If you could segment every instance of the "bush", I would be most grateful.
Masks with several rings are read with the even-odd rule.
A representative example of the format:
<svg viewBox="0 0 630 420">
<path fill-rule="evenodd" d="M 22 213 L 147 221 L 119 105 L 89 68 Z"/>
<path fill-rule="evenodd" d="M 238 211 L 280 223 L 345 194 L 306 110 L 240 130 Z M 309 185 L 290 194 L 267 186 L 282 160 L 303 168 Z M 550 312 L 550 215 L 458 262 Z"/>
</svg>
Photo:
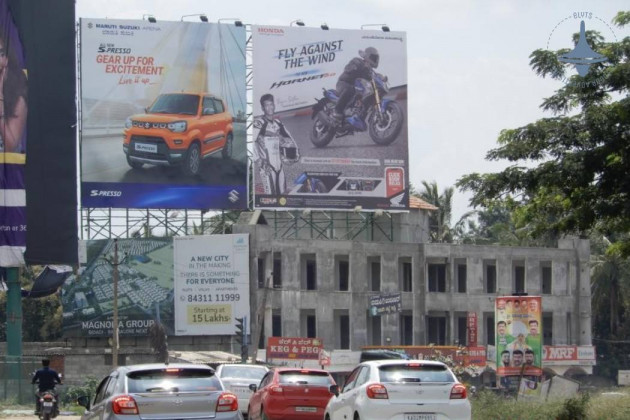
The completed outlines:
<svg viewBox="0 0 630 420">
<path fill-rule="evenodd" d="M 79 396 L 89 396 L 91 399 L 95 394 L 96 389 L 99 383 L 98 379 L 89 375 L 83 385 L 77 386 L 71 386 L 67 388 L 61 397 L 61 401 L 62 405 L 74 405 Z"/>
<path fill-rule="evenodd" d="M 570 398 L 565 401 L 562 408 L 557 417 L 556 420 L 586 420 L 587 418 L 588 405 L 590 397 L 588 393 L 584 393 L 573 398 Z"/>
</svg>

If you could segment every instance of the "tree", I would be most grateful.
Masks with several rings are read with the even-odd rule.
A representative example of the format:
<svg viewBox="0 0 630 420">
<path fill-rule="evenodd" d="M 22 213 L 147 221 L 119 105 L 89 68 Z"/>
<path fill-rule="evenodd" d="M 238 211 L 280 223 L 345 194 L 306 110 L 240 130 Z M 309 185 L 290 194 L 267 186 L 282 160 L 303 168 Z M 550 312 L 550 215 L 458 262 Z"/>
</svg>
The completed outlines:
<svg viewBox="0 0 630 420">
<path fill-rule="evenodd" d="M 586 36 L 591 48 L 607 57 L 607 63 L 592 64 L 585 77 L 575 75 L 551 97 L 543 100 L 542 108 L 553 113 L 554 117 L 544 118 L 520 128 L 503 130 L 498 139 L 499 147 L 487 152 L 487 160 L 507 160 L 515 163 L 501 172 L 485 174 L 468 174 L 456 181 L 458 188 L 474 193 L 471 202 L 472 207 L 487 207 L 506 198 L 515 200 L 518 204 L 513 213 L 517 228 L 527 227 L 533 236 L 555 236 L 569 233 L 585 235 L 597 229 L 606 235 L 615 232 L 630 232 L 630 208 L 628 204 L 630 188 L 630 101 L 628 94 L 630 83 L 630 37 L 617 42 L 605 42 L 599 33 L 588 31 Z M 539 76 L 562 80 L 572 68 L 557 59 L 569 50 L 556 51 L 538 50 L 532 53 L 530 64 Z M 612 246 L 620 250 L 622 256 L 630 256 L 630 238 L 626 237 Z M 619 12 L 612 22 L 622 27 L 630 22 L 630 12 Z"/>
<path fill-rule="evenodd" d="M 454 191 L 454 187 L 448 187 L 443 190 L 442 194 L 439 193 L 437 183 L 434 181 L 430 183 L 426 181 L 422 181 L 423 190 L 419 193 L 421 198 L 434 206 L 438 207 L 438 210 L 431 212 L 429 216 L 430 231 L 430 235 L 432 242 L 445 242 L 449 243 L 453 241 L 453 237 L 450 224 L 452 215 L 452 202 Z"/>
</svg>

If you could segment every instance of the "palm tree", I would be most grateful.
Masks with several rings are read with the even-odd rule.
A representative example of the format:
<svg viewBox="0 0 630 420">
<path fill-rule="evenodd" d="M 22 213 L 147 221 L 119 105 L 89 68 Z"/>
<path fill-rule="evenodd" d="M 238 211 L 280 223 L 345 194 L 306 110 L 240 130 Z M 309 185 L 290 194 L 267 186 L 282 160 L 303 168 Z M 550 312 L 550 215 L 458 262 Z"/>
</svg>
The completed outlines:
<svg viewBox="0 0 630 420">
<path fill-rule="evenodd" d="M 452 206 L 452 202 L 454 191 L 454 187 L 448 187 L 443 190 L 442 194 L 439 193 L 436 181 L 429 183 L 426 181 L 422 181 L 423 190 L 419 193 L 421 198 L 431 204 L 439 208 L 437 211 L 431 213 L 429 217 L 430 229 L 431 238 L 433 242 L 450 243 L 453 241 L 453 233 L 451 228 Z"/>
<path fill-rule="evenodd" d="M 608 334 L 612 337 L 616 336 L 622 327 L 624 307 L 623 290 L 627 284 L 630 277 L 630 264 L 616 252 L 611 252 L 613 245 L 607 237 L 594 238 L 594 249 L 598 245 L 605 247 L 604 252 L 591 256 L 591 281 L 593 314 L 595 318 L 594 327 L 600 329 L 607 323 Z"/>
</svg>

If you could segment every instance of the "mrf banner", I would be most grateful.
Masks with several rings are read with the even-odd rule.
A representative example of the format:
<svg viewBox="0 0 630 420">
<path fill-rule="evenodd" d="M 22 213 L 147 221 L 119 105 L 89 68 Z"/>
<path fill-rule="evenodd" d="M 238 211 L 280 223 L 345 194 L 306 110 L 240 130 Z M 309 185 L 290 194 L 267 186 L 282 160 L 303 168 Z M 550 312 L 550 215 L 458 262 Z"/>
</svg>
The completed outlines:
<svg viewBox="0 0 630 420">
<path fill-rule="evenodd" d="M 540 376 L 542 372 L 542 309 L 540 296 L 502 296 L 496 298 L 495 303 L 496 341 L 496 358 L 497 374 L 501 376 L 521 375 Z"/>
<path fill-rule="evenodd" d="M 353 209 L 358 206 L 366 210 L 408 210 L 407 62 L 405 33 L 349 30 L 326 30 L 296 27 L 252 26 L 253 49 L 254 177 L 255 206 L 259 208 L 293 209 L 298 208 Z"/>
<path fill-rule="evenodd" d="M 157 22 L 85 18 L 80 21 L 81 53 L 81 194 L 83 207 L 230 209 L 241 209 L 247 207 L 247 178 L 245 48 L 245 29 L 234 25 L 192 22 Z"/>
</svg>

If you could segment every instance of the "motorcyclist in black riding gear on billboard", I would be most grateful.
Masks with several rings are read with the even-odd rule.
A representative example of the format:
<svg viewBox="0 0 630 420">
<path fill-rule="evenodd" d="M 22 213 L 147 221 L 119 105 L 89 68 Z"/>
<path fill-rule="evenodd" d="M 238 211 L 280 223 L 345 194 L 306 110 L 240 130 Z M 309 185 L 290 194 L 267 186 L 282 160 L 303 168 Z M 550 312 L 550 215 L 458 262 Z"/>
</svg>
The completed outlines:
<svg viewBox="0 0 630 420">
<path fill-rule="evenodd" d="M 39 414 L 40 409 L 39 394 L 42 392 L 49 390 L 54 391 L 56 384 L 62 384 L 61 379 L 58 373 L 54 370 L 50 368 L 50 360 L 46 359 L 42 359 L 42 368 L 36 371 L 35 375 L 32 379 L 32 384 L 38 384 L 38 392 L 36 395 L 36 406 L 35 415 Z"/>
<path fill-rule="evenodd" d="M 359 51 L 359 57 L 355 57 L 346 65 L 342 74 L 340 75 L 336 85 L 338 100 L 335 106 L 335 111 L 334 116 L 338 123 L 343 122 L 344 111 L 349 102 L 354 97 L 354 84 L 356 79 L 360 78 L 369 80 L 372 76 L 372 70 L 377 68 L 379 63 L 379 54 L 376 48 L 369 47 L 364 50 Z"/>
</svg>

